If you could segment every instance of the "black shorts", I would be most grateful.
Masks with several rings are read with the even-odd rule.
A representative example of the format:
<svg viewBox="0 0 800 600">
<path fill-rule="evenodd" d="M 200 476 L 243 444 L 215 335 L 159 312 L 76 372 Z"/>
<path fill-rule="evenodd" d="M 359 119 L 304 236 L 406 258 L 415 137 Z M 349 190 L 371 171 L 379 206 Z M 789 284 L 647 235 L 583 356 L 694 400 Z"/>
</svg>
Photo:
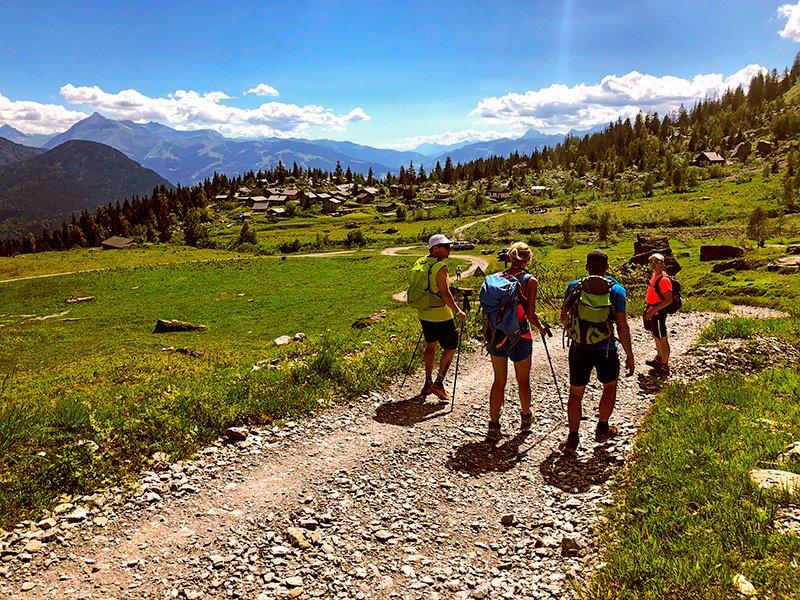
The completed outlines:
<svg viewBox="0 0 800 600">
<path fill-rule="evenodd" d="M 597 372 L 597 379 L 604 384 L 618 380 L 620 371 L 620 363 L 618 353 L 616 349 L 581 347 L 574 344 L 569 349 L 569 357 L 570 385 L 574 387 L 585 387 L 589 382 L 593 367 Z"/>
<path fill-rule="evenodd" d="M 458 334 L 456 328 L 454 318 L 446 321 L 435 322 L 420 320 L 425 340 L 427 344 L 438 342 L 444 350 L 455 350 L 458 346 Z"/>
<path fill-rule="evenodd" d="M 667 314 L 663 309 L 649 320 L 645 318 L 643 320 L 645 330 L 649 331 L 657 338 L 664 338 L 668 335 L 666 323 Z"/>
</svg>

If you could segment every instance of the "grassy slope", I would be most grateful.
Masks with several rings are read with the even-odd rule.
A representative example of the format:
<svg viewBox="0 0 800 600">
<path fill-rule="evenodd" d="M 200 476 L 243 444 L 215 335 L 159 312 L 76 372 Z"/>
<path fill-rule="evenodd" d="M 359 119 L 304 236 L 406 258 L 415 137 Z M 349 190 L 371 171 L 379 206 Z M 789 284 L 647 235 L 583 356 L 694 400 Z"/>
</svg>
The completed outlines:
<svg viewBox="0 0 800 600">
<path fill-rule="evenodd" d="M 286 260 L 270 258 L 127 269 L 2 284 L 6 315 L 52 315 L 67 309 L 62 300 L 70 295 L 97 295 L 97 301 L 70 306 L 67 317 L 42 320 L 17 317 L 2 327 L 5 343 L 0 351 L 0 368 L 12 374 L 0 411 L 0 523 L 9 523 L 44 505 L 60 493 L 87 490 L 104 481 L 118 481 L 139 469 L 153 451 L 162 450 L 182 457 L 218 434 L 221 427 L 245 421 L 262 422 L 314 408 L 334 396 L 361 393 L 405 362 L 416 338 L 404 334 L 414 324 L 409 311 L 393 311 L 386 321 L 363 332 L 348 333 L 355 318 L 395 304 L 389 295 L 403 286 L 408 265 L 412 260 L 366 254 L 354 257 Z M 161 335 L 151 334 L 156 318 L 175 318 L 208 324 L 205 332 Z M 312 341 L 285 349 L 272 346 L 274 336 L 305 331 Z M 251 372 L 250 367 L 256 361 L 288 356 L 281 369 Z M 162 351 L 165 346 L 186 347 L 202 353 L 200 358 Z M 93 454 L 79 441 L 92 439 L 101 449 Z M 368 353 L 355 352 L 367 338 L 374 344 Z"/>
</svg>

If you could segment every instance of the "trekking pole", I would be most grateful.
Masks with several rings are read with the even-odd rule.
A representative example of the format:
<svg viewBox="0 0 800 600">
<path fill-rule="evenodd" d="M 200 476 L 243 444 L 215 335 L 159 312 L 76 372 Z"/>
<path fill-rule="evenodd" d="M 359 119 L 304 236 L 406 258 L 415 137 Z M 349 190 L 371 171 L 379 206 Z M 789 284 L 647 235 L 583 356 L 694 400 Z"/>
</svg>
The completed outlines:
<svg viewBox="0 0 800 600">
<path fill-rule="evenodd" d="M 563 401 L 556 375 L 547 344 L 546 340 L 545 333 L 541 333 L 541 336 L 548 360 L 561 407 L 563 410 L 564 406 Z M 553 334 L 548 324 L 544 323 L 545 330 L 548 337 L 553 337 Z"/>
<path fill-rule="evenodd" d="M 453 389 L 451 397 L 451 405 L 450 412 L 452 412 L 454 408 L 454 404 L 457 380 L 463 336 L 464 326 L 466 321 L 466 317 L 461 325 L 458 342 L 458 347 L 455 372 L 454 378 Z M 463 309 L 465 313 L 468 313 L 470 309 L 469 295 L 472 290 L 466 289 L 462 290 L 464 297 Z"/>
<path fill-rule="evenodd" d="M 406 370 L 404 378 L 400 388 L 404 387 L 406 380 L 409 374 L 412 367 L 413 363 L 415 357 L 424 332 L 421 331 L 413 352 L 411 359 Z"/>
</svg>

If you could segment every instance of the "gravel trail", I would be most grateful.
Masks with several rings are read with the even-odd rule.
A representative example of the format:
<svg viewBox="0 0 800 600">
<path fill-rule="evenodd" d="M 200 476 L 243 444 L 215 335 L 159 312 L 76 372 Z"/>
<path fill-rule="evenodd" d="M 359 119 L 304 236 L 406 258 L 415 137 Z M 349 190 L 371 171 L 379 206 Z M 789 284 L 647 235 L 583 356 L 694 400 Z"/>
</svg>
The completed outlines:
<svg viewBox="0 0 800 600">
<path fill-rule="evenodd" d="M 600 389 L 595 385 L 586 393 L 579 458 L 567 460 L 555 449 L 566 434 L 565 415 L 559 404 L 541 342 L 534 345 L 532 381 L 535 421 L 530 433 L 520 432 L 515 387 L 509 382 L 502 422 L 505 437 L 495 447 L 484 440 L 492 372 L 488 359 L 476 348 L 462 356 L 455 406 L 414 398 L 420 377 L 410 378 L 404 390 L 396 385 L 281 428 L 233 432 L 192 459 L 143 474 L 137 495 L 125 499 L 113 492 L 75 499 L 57 508 L 52 521 L 24 524 L 0 538 L 0 596 L 16 598 L 442 598 L 571 598 L 572 582 L 587 578 L 600 561 L 592 530 L 604 505 L 610 502 L 609 477 L 624 464 L 637 429 L 654 393 L 664 382 L 649 375 L 643 361 L 653 355 L 652 342 L 635 319 L 632 327 L 638 374 L 620 380 L 618 404 L 611 421 L 622 429 L 619 437 L 605 444 L 595 444 L 592 435 Z M 715 314 L 680 314 L 671 320 L 673 351 L 680 369 L 693 363 L 686 352 Z M 566 352 L 553 341 L 549 348 L 566 398 Z"/>
</svg>

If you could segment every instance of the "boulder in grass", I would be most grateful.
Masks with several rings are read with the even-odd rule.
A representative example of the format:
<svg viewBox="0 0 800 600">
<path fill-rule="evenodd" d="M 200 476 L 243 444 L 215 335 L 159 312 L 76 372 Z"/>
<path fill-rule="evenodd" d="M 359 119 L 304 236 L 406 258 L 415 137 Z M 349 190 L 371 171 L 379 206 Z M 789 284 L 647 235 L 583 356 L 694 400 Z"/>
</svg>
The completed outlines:
<svg viewBox="0 0 800 600">
<path fill-rule="evenodd" d="M 366 328 L 374 324 L 379 322 L 387 317 L 387 311 L 382 309 L 368 316 L 359 318 L 352 324 L 352 328 L 357 329 L 361 329 Z"/>
<path fill-rule="evenodd" d="M 73 296 L 65 299 L 65 303 L 69 304 L 73 304 L 87 302 L 95 300 L 97 298 L 94 296 Z"/>
<path fill-rule="evenodd" d="M 772 153 L 774 149 L 774 143 L 770 142 L 766 140 L 758 140 L 756 144 L 756 152 L 761 156 L 766 156 Z"/>
<path fill-rule="evenodd" d="M 703 262 L 719 260 L 728 260 L 742 257 L 745 253 L 745 249 L 739 246 L 727 245 L 702 245 L 700 248 L 700 261 Z"/>
<path fill-rule="evenodd" d="M 274 344 L 277 346 L 281 346 L 286 345 L 290 343 L 292 338 L 291 337 L 287 335 L 282 335 L 284 336 L 280 336 L 274 340 Z"/>
<path fill-rule="evenodd" d="M 159 319 L 157 322 L 153 333 L 168 333 L 177 332 L 198 331 L 207 330 L 207 325 L 190 323 L 177 320 L 165 320 Z"/>
<path fill-rule="evenodd" d="M 752 469 L 749 474 L 753 483 L 762 489 L 775 489 L 792 494 L 800 491 L 800 474 L 774 469 Z"/>
</svg>

